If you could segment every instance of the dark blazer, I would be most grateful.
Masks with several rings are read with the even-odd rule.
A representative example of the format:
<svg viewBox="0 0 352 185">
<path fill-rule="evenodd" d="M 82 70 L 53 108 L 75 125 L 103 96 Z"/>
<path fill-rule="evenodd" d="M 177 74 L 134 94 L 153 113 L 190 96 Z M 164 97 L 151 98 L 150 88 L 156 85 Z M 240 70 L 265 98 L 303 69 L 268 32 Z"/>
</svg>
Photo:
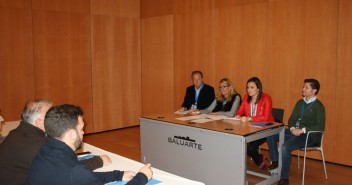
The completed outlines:
<svg viewBox="0 0 352 185">
<path fill-rule="evenodd" d="M 226 102 L 224 106 L 223 102 L 219 101 L 216 101 L 216 105 L 214 109 L 213 108 L 212 112 L 217 112 L 221 111 L 225 112 L 230 111 L 235 100 L 237 96 L 240 98 L 240 105 L 241 103 L 241 98 L 240 94 L 234 94 L 230 102 Z"/>
<path fill-rule="evenodd" d="M 15 129 L 11 131 L 0 146 L 0 184 L 13 185 L 24 184 L 27 178 L 30 167 L 33 159 L 43 144 L 45 140 L 45 133 L 40 129 L 28 123 L 22 121 L 19 126 Z"/>
<path fill-rule="evenodd" d="M 213 87 L 208 85 L 204 83 L 204 86 L 200 92 L 198 99 L 198 101 L 197 108 L 200 110 L 205 109 L 211 105 L 215 98 L 214 89 Z M 190 109 L 193 103 L 194 105 L 195 103 L 195 86 L 193 85 L 188 87 L 187 86 L 186 92 L 182 106 L 183 107 L 187 107 L 185 108 Z"/>
<path fill-rule="evenodd" d="M 102 185 L 114 181 L 118 181 L 122 179 L 124 172 L 116 170 L 109 172 L 93 172 L 89 170 L 81 163 L 77 160 L 77 156 L 71 148 L 63 142 L 49 137 L 47 137 L 45 143 L 39 152 L 33 160 L 29 175 L 26 184 L 29 185 L 98 185 Z M 126 185 L 145 185 L 148 181 L 147 177 L 143 173 L 139 173 L 131 179 Z"/>
<path fill-rule="evenodd" d="M 21 185 L 25 184 L 33 159 L 41 148 L 45 141 L 46 136 L 44 132 L 40 129 L 26 122 L 22 121 L 18 127 L 10 132 L 3 142 L 0 146 L 0 185 L 6 184 L 7 185 Z M 98 156 L 93 157 L 93 158 L 82 161 L 88 168 L 92 170 L 103 166 L 103 160 Z"/>
</svg>

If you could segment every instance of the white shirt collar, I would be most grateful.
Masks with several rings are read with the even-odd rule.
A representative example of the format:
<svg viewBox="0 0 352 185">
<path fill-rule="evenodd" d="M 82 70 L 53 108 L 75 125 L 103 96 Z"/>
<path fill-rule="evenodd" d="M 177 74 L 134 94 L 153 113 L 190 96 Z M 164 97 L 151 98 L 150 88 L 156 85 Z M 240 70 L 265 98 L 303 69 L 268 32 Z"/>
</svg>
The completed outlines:
<svg viewBox="0 0 352 185">
<path fill-rule="evenodd" d="M 196 91 L 201 89 L 203 87 L 204 83 L 202 83 L 200 87 L 199 86 L 198 90 L 194 84 L 194 87 Z"/>
<path fill-rule="evenodd" d="M 305 102 L 306 103 L 308 104 L 316 100 L 318 98 L 315 96 L 313 97 L 307 101 L 305 96 L 303 99 Z"/>
<path fill-rule="evenodd" d="M 195 89 L 197 97 L 200 92 L 200 89 L 202 88 L 197 89 L 196 87 Z"/>
</svg>

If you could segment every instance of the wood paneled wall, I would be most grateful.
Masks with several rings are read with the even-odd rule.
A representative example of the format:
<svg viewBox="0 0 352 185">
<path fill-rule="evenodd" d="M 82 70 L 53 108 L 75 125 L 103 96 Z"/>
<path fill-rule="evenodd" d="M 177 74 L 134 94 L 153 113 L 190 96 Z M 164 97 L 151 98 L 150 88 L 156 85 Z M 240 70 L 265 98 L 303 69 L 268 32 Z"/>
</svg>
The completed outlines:
<svg viewBox="0 0 352 185">
<path fill-rule="evenodd" d="M 352 131 L 351 116 L 351 110 L 350 106 L 352 103 L 352 97 L 349 96 L 349 93 L 352 92 L 352 75 L 351 71 L 352 67 L 352 8 L 352 1 L 348 0 L 339 0 L 339 15 L 338 38 L 337 73 L 335 81 L 335 85 L 336 95 L 331 99 L 335 100 L 335 105 L 330 110 L 334 116 L 334 120 L 328 124 L 331 124 L 331 131 L 332 139 L 326 142 L 331 143 L 331 150 L 334 154 L 332 160 L 342 164 L 352 165 L 351 152 L 352 141 L 351 136 Z"/>
<path fill-rule="evenodd" d="M 140 21 L 139 0 L 130 1 L 92 0 L 92 50 L 93 72 L 92 76 L 93 94 L 93 99 L 94 131 L 101 131 L 130 126 L 139 124 L 139 118 L 141 114 L 141 60 Z"/>
<path fill-rule="evenodd" d="M 0 24 L 5 26 L 0 26 L 0 108 L 5 119 L 10 120 L 18 119 L 24 103 L 28 100 L 36 98 L 44 98 L 52 101 L 56 104 L 69 103 L 81 105 L 85 111 L 86 132 L 95 132 L 136 125 L 141 114 L 150 114 L 160 112 L 171 112 L 180 107 L 187 86 L 191 84 L 190 72 L 194 70 L 203 70 L 205 77 L 205 82 L 217 88 L 220 78 L 229 77 L 234 82 L 236 90 L 244 95 L 246 79 L 257 75 L 264 83 L 264 91 L 272 96 L 273 106 L 285 109 L 285 121 L 287 121 L 295 103 L 300 97 L 304 78 L 317 78 L 321 83 L 321 91 L 318 97 L 325 103 L 327 114 L 325 146 L 327 160 L 352 166 L 352 161 L 349 157 L 351 141 L 349 134 L 352 130 L 348 115 L 352 113 L 348 106 L 352 103 L 352 97 L 347 95 L 352 88 L 350 72 L 352 55 L 352 4 L 350 0 L 51 0 L 0 0 Z M 313 153 L 312 157 L 319 157 Z"/>
<path fill-rule="evenodd" d="M 80 105 L 85 113 L 85 129 L 86 133 L 96 132 L 136 125 L 141 114 L 141 63 L 140 0 L 4 0 L 0 0 L 0 7 L 0 38 L 0 107 L 5 120 L 19 120 L 21 110 L 26 101 L 33 99 L 47 99 L 57 104 L 66 103 Z"/>
<path fill-rule="evenodd" d="M 34 80 L 33 48 L 32 29 L 31 0 L 14 0 L 12 1 L 0 1 L 0 78 L 0 108 L 2 111 L 2 116 L 7 120 L 19 119 L 25 102 L 35 97 Z"/>
<path fill-rule="evenodd" d="M 170 15 L 160 17 L 152 18 L 144 20 L 141 25 L 142 31 L 142 103 L 142 114 L 145 115 L 165 112 L 165 113 L 174 111 L 174 104 L 173 100 L 175 95 L 174 92 L 174 78 L 173 73 L 174 69 L 173 60 L 173 17 Z"/>
<path fill-rule="evenodd" d="M 173 68 L 168 75 L 162 77 L 174 81 L 168 82 L 157 80 L 154 83 L 166 88 L 168 83 L 173 83 L 174 93 L 173 99 L 165 93 L 158 93 L 160 89 L 154 88 L 143 91 L 143 104 L 143 112 L 161 112 L 165 110 L 164 106 L 157 107 L 149 102 L 153 95 L 158 94 L 157 102 L 165 104 L 165 100 L 170 104 L 174 103 L 174 110 L 180 107 L 187 86 L 191 84 L 190 73 L 194 70 L 202 70 L 205 75 L 205 82 L 217 88 L 219 79 L 227 76 L 234 82 L 236 90 L 244 94 L 247 79 L 253 76 L 257 76 L 262 80 L 264 91 L 271 95 L 273 100 L 273 107 L 285 108 L 284 121 L 287 121 L 297 100 L 301 97 L 301 91 L 304 78 L 317 78 L 321 84 L 321 90 L 318 96 L 324 103 L 327 115 L 325 143 L 325 157 L 329 161 L 348 165 L 352 165 L 352 161 L 348 156 L 351 151 L 348 146 L 352 144 L 349 134 L 352 130 L 348 120 L 351 111 L 347 106 L 352 103 L 352 97 L 346 95 L 352 89 L 351 76 L 347 71 L 351 68 L 352 50 L 351 30 L 352 20 L 352 3 L 347 0 L 195 0 L 171 0 L 160 3 L 156 0 L 141 0 L 142 35 L 148 39 L 142 41 L 142 66 L 146 61 L 150 67 L 154 64 L 152 60 L 144 61 L 144 56 L 156 56 L 164 60 L 157 61 L 164 66 L 162 70 L 166 69 L 165 65 L 173 62 Z M 165 21 L 165 17 L 172 17 L 173 38 L 167 40 L 173 40 L 173 52 L 158 52 L 166 49 L 162 42 L 157 46 L 153 45 L 157 39 L 165 39 L 165 34 L 156 35 L 160 29 L 159 25 L 150 28 L 150 22 L 163 22 L 164 27 L 171 27 Z M 161 68 L 146 69 L 142 68 L 143 76 L 159 79 Z M 310 157 L 321 159 L 319 153 L 311 153 Z M 149 87 L 150 81 L 145 84 L 143 80 L 143 89 Z M 165 61 L 170 55 L 174 55 L 172 59 Z M 158 47 L 150 50 L 150 46 Z"/>
<path fill-rule="evenodd" d="M 51 101 L 55 104 L 60 104 L 64 103 L 80 105 L 84 111 L 85 129 L 86 133 L 93 132 L 92 115 L 92 92 L 91 73 L 92 69 L 91 65 L 90 46 L 91 41 L 90 34 L 90 7 L 89 0 L 77 0 L 73 1 L 67 0 L 64 1 L 60 0 L 51 1 L 43 0 L 32 0 L 34 61 L 35 83 L 36 99 L 46 99 Z"/>
<path fill-rule="evenodd" d="M 215 11 L 210 9 L 203 12 L 189 13 L 176 13 L 174 16 L 174 84 L 175 90 L 174 92 L 175 96 L 174 103 L 177 108 L 181 107 L 186 89 L 186 87 L 190 85 L 191 81 L 191 72 L 195 70 L 201 70 L 204 74 L 204 78 L 207 84 L 215 84 L 215 38 L 214 40 L 215 32 Z"/>
</svg>

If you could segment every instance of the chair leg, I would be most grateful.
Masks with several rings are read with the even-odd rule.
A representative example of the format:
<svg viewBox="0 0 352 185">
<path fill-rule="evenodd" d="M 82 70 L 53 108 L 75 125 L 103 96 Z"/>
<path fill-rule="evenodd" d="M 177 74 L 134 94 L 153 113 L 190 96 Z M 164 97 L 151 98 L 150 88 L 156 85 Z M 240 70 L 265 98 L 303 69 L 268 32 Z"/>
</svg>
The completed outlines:
<svg viewBox="0 0 352 185">
<path fill-rule="evenodd" d="M 306 149 L 305 147 L 304 156 L 304 160 L 303 171 L 302 184 L 303 185 L 304 185 L 305 176 L 305 172 L 306 160 Z"/>
<path fill-rule="evenodd" d="M 326 167 L 324 155 L 323 149 L 322 147 L 320 151 L 321 153 L 323 162 L 325 175 L 325 179 L 328 179 L 326 169 Z"/>
<path fill-rule="evenodd" d="M 298 149 L 297 157 L 298 161 L 298 169 L 300 169 L 300 149 Z"/>
</svg>

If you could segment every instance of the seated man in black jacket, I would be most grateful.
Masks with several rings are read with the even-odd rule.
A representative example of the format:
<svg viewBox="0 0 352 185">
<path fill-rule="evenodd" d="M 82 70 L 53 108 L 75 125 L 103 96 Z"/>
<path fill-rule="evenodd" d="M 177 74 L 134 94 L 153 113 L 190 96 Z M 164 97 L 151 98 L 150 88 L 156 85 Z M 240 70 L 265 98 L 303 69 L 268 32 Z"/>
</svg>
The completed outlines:
<svg viewBox="0 0 352 185">
<path fill-rule="evenodd" d="M 89 170 L 81 163 L 77 159 L 77 155 L 73 152 L 80 148 L 83 138 L 83 130 L 84 124 L 82 115 L 84 114 L 80 107 L 71 105 L 61 105 L 50 108 L 45 117 L 44 125 L 47 135 L 48 135 L 42 148 L 33 160 L 28 179 L 26 184 L 31 185 L 43 184 L 58 185 L 98 185 L 121 180 L 128 181 L 129 179 L 128 185 L 144 185 L 151 179 L 152 175 L 150 164 L 148 164 L 139 170 L 139 174 L 129 171 L 122 172 L 117 170 L 109 172 L 93 172 Z"/>
<path fill-rule="evenodd" d="M 44 143 L 45 139 L 44 118 L 48 110 L 52 105 L 52 103 L 45 100 L 35 100 L 27 102 L 22 112 L 22 120 L 19 126 L 15 129 L 11 131 L 0 146 L 0 184 L 13 185 L 25 184 L 32 161 Z M 93 158 L 83 161 L 88 168 L 92 170 L 102 167 L 102 166 L 111 164 L 111 159 L 105 155 L 100 156 L 94 156 Z"/>
<path fill-rule="evenodd" d="M 193 71 L 191 76 L 192 78 L 193 85 L 187 87 L 186 92 L 182 106 L 179 110 L 179 111 L 183 111 L 190 110 L 191 113 L 194 112 L 205 109 L 211 105 L 215 98 L 214 88 L 212 86 L 208 85 L 203 82 L 203 75 L 201 71 Z"/>
</svg>

